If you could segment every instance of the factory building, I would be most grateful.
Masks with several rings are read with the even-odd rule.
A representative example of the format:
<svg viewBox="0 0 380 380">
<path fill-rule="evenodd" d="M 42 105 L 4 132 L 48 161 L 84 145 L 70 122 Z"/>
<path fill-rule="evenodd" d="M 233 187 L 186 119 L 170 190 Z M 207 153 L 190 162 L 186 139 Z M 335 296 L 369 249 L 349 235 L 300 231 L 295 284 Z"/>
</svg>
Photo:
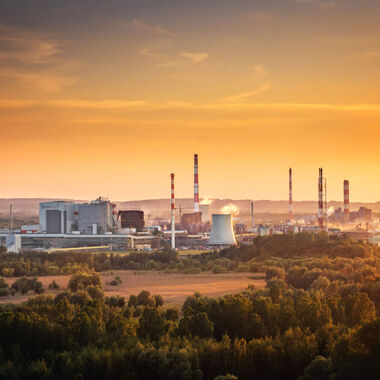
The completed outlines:
<svg viewBox="0 0 380 380">
<path fill-rule="evenodd" d="M 186 230 L 190 233 L 196 233 L 201 232 L 202 222 L 202 213 L 200 212 L 195 212 L 191 213 L 187 213 L 182 215 L 181 221 L 182 229 Z"/>
<path fill-rule="evenodd" d="M 82 234 L 104 234 L 112 231 L 115 226 L 114 209 L 115 205 L 111 203 L 108 199 L 99 197 L 99 198 L 89 203 L 79 204 L 78 207 L 78 231 Z"/>
<path fill-rule="evenodd" d="M 139 210 L 120 210 L 117 217 L 120 224 L 120 228 L 124 229 L 125 228 L 133 228 L 140 229 L 144 228 L 145 224 L 144 217 L 144 212 Z"/>
<path fill-rule="evenodd" d="M 40 228 L 38 232 L 46 233 L 50 234 L 57 233 L 71 233 L 74 228 L 75 230 L 75 213 L 77 205 L 73 202 L 61 201 L 53 201 L 51 202 L 44 202 L 40 203 L 39 212 L 39 220 Z"/>
<path fill-rule="evenodd" d="M 5 244 L 9 252 L 13 252 L 17 253 L 23 250 L 31 250 L 35 249 L 42 250 L 92 249 L 115 250 L 138 249 L 142 244 L 144 247 L 148 246 L 153 249 L 160 247 L 160 241 L 159 237 L 151 235 L 141 236 L 130 235 L 100 234 L 96 235 L 66 234 L 13 234 L 4 236 L 6 240 Z M 4 237 L 0 235 L 0 240 Z"/>
</svg>

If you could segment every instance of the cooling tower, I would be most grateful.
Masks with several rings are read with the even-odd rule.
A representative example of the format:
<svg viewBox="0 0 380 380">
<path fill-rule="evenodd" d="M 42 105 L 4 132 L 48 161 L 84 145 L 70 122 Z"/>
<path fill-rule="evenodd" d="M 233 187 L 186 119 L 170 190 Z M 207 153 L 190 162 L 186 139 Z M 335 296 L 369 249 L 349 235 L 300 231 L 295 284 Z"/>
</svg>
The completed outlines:
<svg viewBox="0 0 380 380">
<path fill-rule="evenodd" d="M 210 236 L 209 245 L 219 246 L 223 246 L 236 245 L 236 241 L 233 230 L 231 214 L 212 214 L 212 230 Z"/>
</svg>

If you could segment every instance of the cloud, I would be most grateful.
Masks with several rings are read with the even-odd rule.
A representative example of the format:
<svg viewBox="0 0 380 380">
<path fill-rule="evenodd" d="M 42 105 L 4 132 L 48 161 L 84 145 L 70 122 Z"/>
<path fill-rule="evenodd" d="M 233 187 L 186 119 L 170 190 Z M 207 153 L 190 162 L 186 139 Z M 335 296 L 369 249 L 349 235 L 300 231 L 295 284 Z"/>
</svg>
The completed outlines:
<svg viewBox="0 0 380 380">
<path fill-rule="evenodd" d="M 262 65 L 258 65 L 258 64 L 254 66 L 254 71 L 257 76 L 263 77 L 267 76 L 267 72 L 264 66 Z"/>
<path fill-rule="evenodd" d="M 264 83 L 263 85 L 256 89 L 251 91 L 241 93 L 228 97 L 224 98 L 220 101 L 230 103 L 235 103 L 254 96 L 259 94 L 269 89 L 270 88 L 270 84 L 268 83 Z"/>
<path fill-rule="evenodd" d="M 140 54 L 146 57 L 159 58 L 165 57 L 164 56 L 164 55 L 158 52 L 151 48 L 144 48 L 140 49 Z"/>
<path fill-rule="evenodd" d="M 47 39 L 45 36 L 31 31 L 7 26 L 0 24 L 0 60 L 5 60 L 18 61 L 33 64 L 49 63 L 57 54 L 61 52 L 60 45 L 57 41 Z"/>
<path fill-rule="evenodd" d="M 177 36 L 177 34 L 170 31 L 164 28 L 159 25 L 151 25 L 142 20 L 138 19 L 133 19 L 132 22 L 127 23 L 127 26 L 132 29 L 157 35 L 172 36 Z"/>
<path fill-rule="evenodd" d="M 69 61 L 65 62 L 59 55 L 62 51 L 61 46 L 61 42 L 54 40 L 42 33 L 0 24 L 0 77 L 5 80 L 8 86 L 3 85 L 1 89 L 1 93 L 5 93 L 15 85 L 21 85 L 27 89 L 32 89 L 42 93 L 57 93 L 67 86 L 73 85 L 76 81 L 63 73 L 71 70 L 73 65 Z"/>
<path fill-rule="evenodd" d="M 203 61 L 209 57 L 209 54 L 204 52 L 199 53 L 183 52 L 182 51 L 182 56 L 191 61 L 191 63 L 199 63 Z"/>
<path fill-rule="evenodd" d="M 189 64 L 197 64 L 202 62 L 208 58 L 210 54 L 203 52 L 183 52 L 179 55 L 181 55 L 182 59 L 179 59 L 162 63 L 157 64 L 156 67 L 174 67 Z"/>
<path fill-rule="evenodd" d="M 31 87 L 39 91 L 46 93 L 56 93 L 62 90 L 64 87 L 73 85 L 76 82 L 71 78 L 55 74 L 50 74 L 48 73 L 44 74 L 36 72 L 23 72 L 15 70 L 4 70 L 0 72 L 0 76 L 9 79 L 13 79 L 18 82 L 24 86 Z"/>
<path fill-rule="evenodd" d="M 72 99 L 50 100 L 8 99 L 0 99 L 0 108 L 20 108 L 33 107 L 70 108 L 96 109 L 111 110 L 115 109 L 136 110 L 140 110 L 144 112 L 165 109 L 199 110 L 234 111 L 238 110 L 243 111 L 261 110 L 289 112 L 312 112 L 316 111 L 327 112 L 373 112 L 380 113 L 380 104 L 335 104 L 313 103 L 258 103 L 238 102 L 248 96 L 252 96 L 252 93 L 243 93 L 230 98 L 230 102 L 221 102 L 197 103 L 177 101 L 139 100 L 119 100 L 115 99 L 95 100 Z"/>
</svg>

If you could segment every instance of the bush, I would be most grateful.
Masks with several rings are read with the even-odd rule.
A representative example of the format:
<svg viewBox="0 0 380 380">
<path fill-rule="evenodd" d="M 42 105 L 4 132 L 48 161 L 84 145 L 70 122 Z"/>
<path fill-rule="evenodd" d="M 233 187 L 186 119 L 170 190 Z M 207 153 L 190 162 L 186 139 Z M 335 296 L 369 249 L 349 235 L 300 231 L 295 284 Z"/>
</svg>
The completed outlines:
<svg viewBox="0 0 380 380">
<path fill-rule="evenodd" d="M 49 289 L 55 289 L 53 290 L 59 289 L 59 286 L 55 280 L 54 280 L 48 285 Z"/>
<path fill-rule="evenodd" d="M 36 277 L 29 279 L 27 277 L 23 277 L 19 279 L 18 279 L 12 284 L 12 288 L 17 292 L 22 292 L 20 293 L 25 294 L 30 290 L 34 290 L 35 293 L 40 294 L 44 292 L 43 284 L 39 281 L 38 281 Z"/>
<path fill-rule="evenodd" d="M 11 292 L 9 288 L 0 288 L 0 297 L 4 297 L 10 295 Z"/>
<path fill-rule="evenodd" d="M 80 273 L 74 274 L 71 278 L 69 282 L 68 288 L 72 291 L 75 292 L 81 289 L 85 289 L 90 285 L 101 286 L 101 280 L 100 276 L 96 273 L 92 272 L 93 273 L 81 272 Z"/>
<path fill-rule="evenodd" d="M 137 300 L 136 298 L 137 305 L 147 306 L 154 307 L 156 306 L 156 302 L 154 298 L 151 296 L 149 291 L 142 290 L 137 296 Z"/>
</svg>

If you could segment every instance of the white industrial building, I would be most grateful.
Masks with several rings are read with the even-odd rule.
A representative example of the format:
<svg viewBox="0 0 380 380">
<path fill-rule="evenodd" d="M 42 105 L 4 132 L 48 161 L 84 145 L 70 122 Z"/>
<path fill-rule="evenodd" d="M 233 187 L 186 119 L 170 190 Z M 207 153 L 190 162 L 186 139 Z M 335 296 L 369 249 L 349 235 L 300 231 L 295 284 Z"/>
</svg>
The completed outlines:
<svg viewBox="0 0 380 380">
<path fill-rule="evenodd" d="M 108 199 L 99 197 L 99 198 L 89 203 L 77 204 L 66 201 L 56 201 L 40 203 L 40 223 L 38 231 L 33 230 L 33 232 L 52 234 L 68 234 L 72 233 L 89 234 L 104 234 L 114 230 L 115 224 L 114 205 Z M 27 229 L 25 225 L 25 232 Z"/>
<path fill-rule="evenodd" d="M 76 220 L 75 219 L 77 206 L 74 202 L 60 201 L 54 201 L 50 202 L 46 202 L 40 203 L 39 213 L 40 223 L 40 228 L 39 232 L 51 234 L 58 233 L 71 233 L 75 227 Z"/>
</svg>

